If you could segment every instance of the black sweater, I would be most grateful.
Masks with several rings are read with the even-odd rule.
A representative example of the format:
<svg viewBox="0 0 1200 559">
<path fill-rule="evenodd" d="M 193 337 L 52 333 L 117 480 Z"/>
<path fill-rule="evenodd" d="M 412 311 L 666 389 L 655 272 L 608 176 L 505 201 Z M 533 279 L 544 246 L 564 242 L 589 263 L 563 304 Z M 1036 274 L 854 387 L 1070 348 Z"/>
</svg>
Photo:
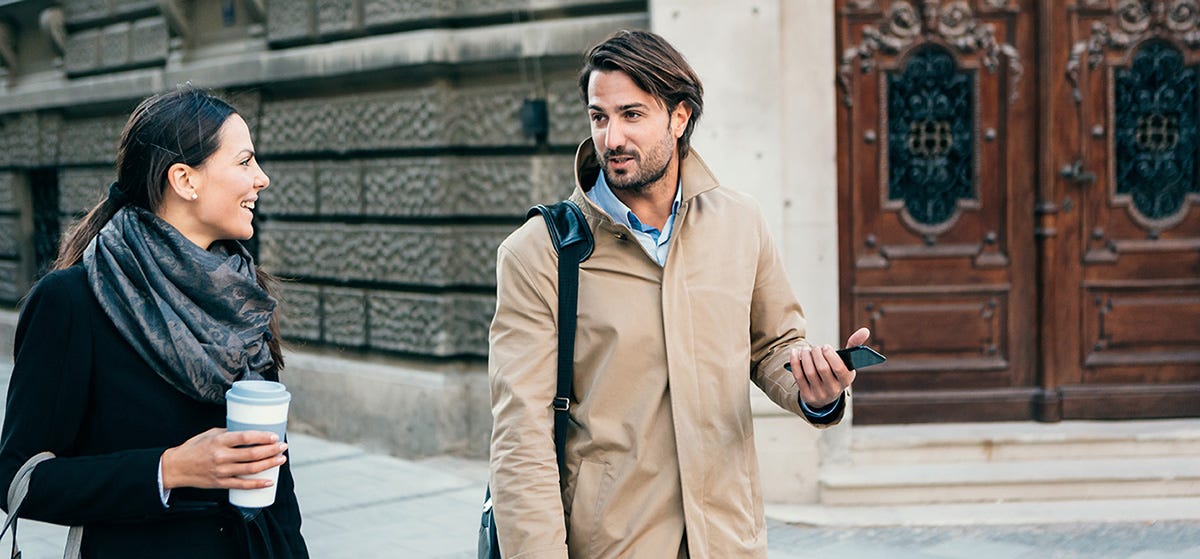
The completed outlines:
<svg viewBox="0 0 1200 559">
<path fill-rule="evenodd" d="M 84 526 L 83 558 L 308 558 L 300 529 L 301 519 L 288 463 L 281 468 L 275 504 L 247 523 L 228 503 L 227 490 L 173 489 L 167 508 L 162 505 L 158 487 L 158 463 L 163 452 L 208 429 L 225 426 L 224 406 L 197 401 L 179 392 L 154 372 L 117 331 L 89 288 L 85 269 L 80 265 L 47 275 L 33 288 L 20 315 L 15 341 L 15 365 L 8 390 L 7 409 L 0 441 L 0 501 L 17 469 L 31 456 L 46 449 L 59 456 L 36 467 L 20 517 L 60 524 Z"/>
</svg>

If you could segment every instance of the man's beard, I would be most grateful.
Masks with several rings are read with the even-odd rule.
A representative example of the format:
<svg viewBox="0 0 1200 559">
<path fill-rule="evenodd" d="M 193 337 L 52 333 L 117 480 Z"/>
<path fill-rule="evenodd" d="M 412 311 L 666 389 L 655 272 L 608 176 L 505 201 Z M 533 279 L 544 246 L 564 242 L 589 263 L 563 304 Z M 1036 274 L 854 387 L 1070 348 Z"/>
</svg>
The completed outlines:
<svg viewBox="0 0 1200 559">
<path fill-rule="evenodd" d="M 664 136 L 662 141 L 652 151 L 642 154 L 633 154 L 624 149 L 610 150 L 600 154 L 605 181 L 611 189 L 633 193 L 640 193 L 648 186 L 664 177 L 674 156 L 677 141 L 669 133 Z M 636 174 L 617 175 L 608 171 L 607 158 L 618 155 L 633 156 L 638 164 Z M 662 163 L 655 169 L 649 169 L 642 166 L 645 164 L 653 165 L 656 159 L 661 159 Z"/>
<path fill-rule="evenodd" d="M 636 193 L 640 193 L 649 185 L 661 179 L 666 174 L 670 160 L 669 158 L 656 170 L 650 170 L 640 169 L 636 175 L 615 176 L 608 171 L 607 166 L 602 167 L 606 183 L 614 190 Z"/>
</svg>

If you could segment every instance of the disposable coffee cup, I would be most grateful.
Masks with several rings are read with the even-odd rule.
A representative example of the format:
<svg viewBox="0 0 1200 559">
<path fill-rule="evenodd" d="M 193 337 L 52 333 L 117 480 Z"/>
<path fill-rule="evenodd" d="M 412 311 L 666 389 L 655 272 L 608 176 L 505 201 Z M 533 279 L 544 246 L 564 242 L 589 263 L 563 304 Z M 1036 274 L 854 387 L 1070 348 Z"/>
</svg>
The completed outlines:
<svg viewBox="0 0 1200 559">
<path fill-rule="evenodd" d="M 227 431 L 263 431 L 275 433 L 282 442 L 285 437 L 288 409 L 291 398 L 284 385 L 278 382 L 258 380 L 235 381 L 226 394 L 227 406 Z M 259 473 L 240 477 L 244 479 L 270 479 L 273 485 L 264 488 L 249 490 L 230 489 L 229 494 L 230 503 L 236 506 L 246 508 L 262 508 L 274 504 L 279 467 L 277 466 Z"/>
</svg>

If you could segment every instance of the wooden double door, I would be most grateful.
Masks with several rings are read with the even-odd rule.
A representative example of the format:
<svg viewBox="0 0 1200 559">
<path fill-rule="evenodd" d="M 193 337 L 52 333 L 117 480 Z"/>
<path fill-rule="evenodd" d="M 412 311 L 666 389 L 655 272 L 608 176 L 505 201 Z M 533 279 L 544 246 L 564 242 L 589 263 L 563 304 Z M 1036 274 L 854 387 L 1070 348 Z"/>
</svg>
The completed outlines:
<svg viewBox="0 0 1200 559">
<path fill-rule="evenodd" d="M 861 371 L 856 382 L 855 422 L 864 423 L 1146 418 L 1200 416 L 1200 32 L 1200 0 L 837 0 L 841 324 L 846 331 L 868 325 L 888 363 Z"/>
</svg>

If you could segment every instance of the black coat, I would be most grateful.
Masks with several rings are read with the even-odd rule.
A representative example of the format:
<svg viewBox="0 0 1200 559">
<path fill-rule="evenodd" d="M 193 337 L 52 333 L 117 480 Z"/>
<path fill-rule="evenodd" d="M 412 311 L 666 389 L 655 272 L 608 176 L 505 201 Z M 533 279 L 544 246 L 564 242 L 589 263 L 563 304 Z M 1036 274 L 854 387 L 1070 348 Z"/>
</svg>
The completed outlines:
<svg viewBox="0 0 1200 559">
<path fill-rule="evenodd" d="M 225 407 L 192 399 L 169 385 L 125 342 L 92 293 L 81 265 L 47 275 L 33 288 L 20 315 L 15 341 L 15 365 L 9 386 L 6 415 L 0 441 L 0 500 L 16 471 L 31 455 L 48 450 L 60 457 L 40 464 L 34 471 L 20 517 L 67 525 L 83 525 L 83 558 L 308 558 L 300 529 L 301 519 L 288 463 L 281 468 L 275 504 L 247 523 L 229 503 L 227 490 L 173 489 L 167 508 L 162 505 L 157 480 L 161 453 L 208 429 L 225 425 Z"/>
</svg>

